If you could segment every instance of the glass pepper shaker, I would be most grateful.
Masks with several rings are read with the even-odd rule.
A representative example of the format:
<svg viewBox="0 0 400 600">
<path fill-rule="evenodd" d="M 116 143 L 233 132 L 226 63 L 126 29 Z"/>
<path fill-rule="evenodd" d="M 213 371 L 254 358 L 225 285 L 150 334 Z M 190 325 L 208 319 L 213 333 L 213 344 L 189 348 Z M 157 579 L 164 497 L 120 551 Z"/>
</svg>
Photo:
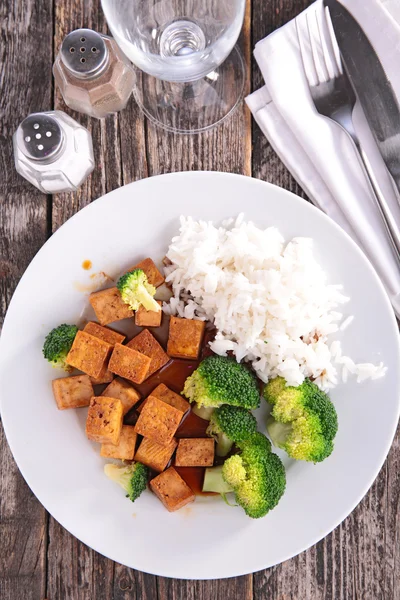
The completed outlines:
<svg viewBox="0 0 400 600">
<path fill-rule="evenodd" d="M 67 35 L 62 44 L 53 66 L 53 74 L 65 102 L 70 108 L 97 118 L 104 117 L 108 114 L 116 112 L 124 108 L 132 92 L 135 77 L 132 65 L 119 48 L 114 39 L 89 29 L 78 29 Z"/>
<path fill-rule="evenodd" d="M 16 168 L 19 173 L 44 193 L 49 194 L 76 190 L 94 169 L 94 162 L 92 140 L 90 132 L 76 121 L 60 110 L 31 114 L 22 121 L 13 137 L 14 155 Z"/>
</svg>

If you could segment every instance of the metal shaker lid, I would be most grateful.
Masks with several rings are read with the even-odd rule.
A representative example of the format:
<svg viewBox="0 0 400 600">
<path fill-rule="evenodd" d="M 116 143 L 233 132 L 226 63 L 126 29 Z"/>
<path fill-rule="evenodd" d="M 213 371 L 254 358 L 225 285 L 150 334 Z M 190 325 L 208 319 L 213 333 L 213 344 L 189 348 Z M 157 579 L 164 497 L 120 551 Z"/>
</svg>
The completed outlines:
<svg viewBox="0 0 400 600">
<path fill-rule="evenodd" d="M 25 156 L 36 161 L 52 159 L 61 148 L 63 141 L 63 131 L 58 122 L 55 118 L 45 113 L 32 113 L 21 122 L 16 133 L 18 146 Z"/>
<path fill-rule="evenodd" d="M 74 75 L 80 78 L 92 77 L 100 73 L 107 63 L 108 51 L 103 38 L 99 33 L 89 29 L 77 29 L 68 34 L 63 41 L 60 52 L 62 61 L 66 68 L 70 70 Z"/>
</svg>

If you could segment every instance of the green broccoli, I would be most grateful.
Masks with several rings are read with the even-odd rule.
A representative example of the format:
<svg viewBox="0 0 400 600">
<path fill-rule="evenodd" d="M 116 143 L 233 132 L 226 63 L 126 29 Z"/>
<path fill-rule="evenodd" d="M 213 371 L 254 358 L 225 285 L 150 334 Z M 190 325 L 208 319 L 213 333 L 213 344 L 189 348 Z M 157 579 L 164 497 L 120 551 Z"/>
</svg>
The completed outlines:
<svg viewBox="0 0 400 600">
<path fill-rule="evenodd" d="M 230 358 L 213 355 L 204 359 L 199 366 L 185 382 L 183 393 L 191 402 L 196 402 L 198 406 L 217 407 L 226 404 L 251 409 L 257 408 L 260 403 L 260 396 L 255 375 L 245 366 Z"/>
<path fill-rule="evenodd" d="M 142 305 L 147 310 L 158 312 L 162 309 L 153 297 L 155 295 L 156 289 L 153 285 L 149 284 L 145 272 L 141 269 L 135 269 L 124 274 L 119 280 L 117 284 L 117 287 L 121 295 L 122 300 L 133 310 L 137 310 Z"/>
<path fill-rule="evenodd" d="M 62 324 L 50 331 L 50 333 L 46 336 L 43 347 L 43 356 L 56 368 L 60 368 L 70 372 L 71 368 L 66 362 L 66 357 L 71 348 L 78 330 L 77 326 L 73 325 Z"/>
<path fill-rule="evenodd" d="M 253 518 L 259 518 L 264 516 L 277 505 L 285 490 L 286 484 L 286 476 L 284 467 L 278 456 L 271 452 L 271 445 L 269 441 L 263 434 L 256 432 L 247 439 L 236 444 L 241 452 L 230 457 L 225 462 L 222 469 L 222 479 L 233 488 L 236 501 L 244 510 L 247 515 Z"/>
<path fill-rule="evenodd" d="M 225 404 L 220 407 L 215 409 L 210 419 L 210 423 L 207 429 L 207 434 L 215 438 L 217 443 L 216 450 L 216 454 L 221 457 L 226 456 L 232 447 L 233 443 L 245 440 L 253 434 L 257 429 L 257 421 L 253 414 L 245 408 Z"/>
<path fill-rule="evenodd" d="M 117 483 L 126 491 L 128 496 L 133 503 L 147 487 L 148 475 L 148 468 L 139 462 L 129 464 L 128 466 L 120 466 L 111 463 L 104 465 L 104 473 L 111 479 Z"/>
<path fill-rule="evenodd" d="M 222 495 L 223 496 L 228 493 L 233 492 L 233 488 L 224 481 L 222 474 L 223 464 L 215 467 L 206 468 L 205 472 L 203 485 L 202 490 L 204 492 L 214 492 Z"/>
<path fill-rule="evenodd" d="M 310 461 L 315 463 L 320 462 L 327 458 L 333 450 L 333 442 L 338 429 L 338 422 L 336 410 L 329 397 L 307 378 L 299 387 L 286 386 L 284 378 L 279 377 L 270 381 L 265 387 L 264 396 L 272 406 L 271 414 L 267 422 L 267 429 L 274 445 L 286 451 L 289 456 L 296 460 Z"/>
<path fill-rule="evenodd" d="M 210 421 L 212 414 L 215 410 L 214 407 L 207 407 L 203 406 L 199 407 L 195 402 L 192 408 L 192 412 L 199 417 L 204 420 Z"/>
</svg>

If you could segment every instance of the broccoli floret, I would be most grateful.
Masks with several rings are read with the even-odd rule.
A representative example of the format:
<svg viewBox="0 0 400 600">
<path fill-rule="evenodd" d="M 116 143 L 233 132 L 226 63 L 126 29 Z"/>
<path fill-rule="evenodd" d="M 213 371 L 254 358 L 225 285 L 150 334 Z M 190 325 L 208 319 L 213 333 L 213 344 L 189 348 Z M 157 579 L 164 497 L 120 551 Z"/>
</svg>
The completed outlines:
<svg viewBox="0 0 400 600">
<path fill-rule="evenodd" d="M 284 467 L 278 456 L 271 452 L 271 445 L 269 441 L 263 434 L 257 432 L 245 440 L 236 444 L 241 452 L 232 456 L 225 461 L 222 470 L 222 475 L 225 482 L 234 489 L 236 502 L 245 510 L 247 515 L 253 518 L 259 518 L 264 516 L 277 505 L 285 490 L 286 484 L 286 476 Z"/>
<path fill-rule="evenodd" d="M 252 435 L 257 429 L 257 423 L 256 419 L 252 413 L 244 408 L 225 404 L 218 408 L 214 409 L 210 419 L 210 423 L 207 429 L 207 434 L 215 438 L 217 443 L 216 448 L 216 454 L 221 457 L 226 456 L 231 449 L 234 442 L 243 441 Z"/>
<path fill-rule="evenodd" d="M 271 415 L 267 422 L 267 430 L 275 446 L 285 450 L 290 457 L 297 460 L 303 460 L 316 463 L 322 461 L 330 455 L 333 450 L 333 442 L 338 429 L 338 422 L 336 410 L 329 398 L 316 384 L 307 379 L 298 387 L 286 386 L 284 378 L 276 378 L 267 384 L 264 391 L 264 396 L 272 406 Z"/>
<path fill-rule="evenodd" d="M 43 347 L 43 355 L 53 367 L 60 368 L 70 372 L 71 368 L 66 362 L 66 358 L 69 351 L 70 350 L 78 330 L 77 326 L 73 325 L 62 324 L 54 329 L 46 336 Z"/>
<path fill-rule="evenodd" d="M 191 402 L 196 402 L 198 406 L 217 407 L 226 404 L 251 409 L 257 408 L 260 403 L 260 396 L 255 375 L 243 365 L 230 358 L 213 355 L 204 359 L 199 366 L 185 382 L 183 393 Z"/>
<path fill-rule="evenodd" d="M 126 273 L 120 278 L 117 284 L 117 287 L 121 295 L 122 300 L 133 310 L 137 310 L 142 305 L 147 310 L 158 312 L 162 309 L 153 297 L 155 295 L 156 289 L 153 285 L 149 284 L 145 272 L 141 269 L 135 269 Z"/>
<path fill-rule="evenodd" d="M 123 467 L 117 466 L 119 465 L 109 463 L 104 466 L 104 471 L 107 476 L 118 484 L 126 491 L 127 495 L 133 503 L 147 487 L 148 475 L 148 468 L 144 465 L 138 462 L 135 462 Z"/>
</svg>

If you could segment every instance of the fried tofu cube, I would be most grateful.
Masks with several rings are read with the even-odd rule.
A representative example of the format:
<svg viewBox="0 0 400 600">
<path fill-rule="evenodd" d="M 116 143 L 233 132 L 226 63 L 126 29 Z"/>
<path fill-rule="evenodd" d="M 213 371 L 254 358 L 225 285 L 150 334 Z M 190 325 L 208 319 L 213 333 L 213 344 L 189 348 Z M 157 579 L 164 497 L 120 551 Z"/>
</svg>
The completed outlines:
<svg viewBox="0 0 400 600">
<path fill-rule="evenodd" d="M 164 384 L 159 384 L 151 393 L 151 395 L 182 411 L 184 414 L 189 410 L 190 406 L 189 402 L 180 395 L 176 393 L 171 390 Z"/>
<path fill-rule="evenodd" d="M 92 385 L 99 385 L 106 384 L 112 382 L 114 378 L 114 375 L 108 368 L 106 363 L 101 373 L 98 378 L 94 378 L 92 377 L 90 378 Z"/>
<path fill-rule="evenodd" d="M 94 394 L 92 384 L 89 376 L 83 374 L 75 376 L 60 378 L 52 381 L 52 386 L 54 395 L 58 409 L 62 410 L 72 408 L 81 408 L 79 407 L 89 406 L 91 398 Z"/>
<path fill-rule="evenodd" d="M 125 460 L 133 460 L 136 445 L 137 435 L 134 430 L 134 427 L 127 425 L 123 425 L 122 428 L 118 444 L 114 445 L 110 443 L 103 443 L 101 447 L 100 456 L 107 458 L 111 458 Z"/>
<path fill-rule="evenodd" d="M 113 346 L 117 343 L 123 343 L 126 337 L 126 336 L 115 331 L 107 327 L 104 327 L 94 322 L 88 322 L 84 328 L 83 331 L 108 343 Z"/>
<path fill-rule="evenodd" d="M 123 406 L 123 415 L 127 414 L 129 411 L 141 398 L 140 394 L 127 382 L 120 378 L 116 378 L 106 388 L 101 395 L 118 399 L 122 402 Z"/>
<path fill-rule="evenodd" d="M 101 375 L 112 350 L 112 346 L 106 342 L 95 337 L 83 331 L 78 331 L 71 348 L 66 358 L 66 362 L 73 367 L 96 379 Z"/>
<path fill-rule="evenodd" d="M 120 344 L 116 344 L 112 353 L 109 363 L 109 368 L 113 373 L 138 384 L 142 383 L 146 379 L 151 363 L 151 359 L 146 355 L 126 346 Z"/>
<path fill-rule="evenodd" d="M 167 352 L 170 357 L 193 359 L 197 359 L 200 351 L 205 328 L 205 322 L 203 321 L 180 318 L 172 316 L 170 320 Z"/>
<path fill-rule="evenodd" d="M 162 445 L 148 438 L 143 438 L 143 439 L 135 455 L 134 460 L 142 463 L 156 471 L 160 472 L 164 470 L 171 458 L 177 445 L 177 441 L 173 438 L 167 445 Z"/>
<path fill-rule="evenodd" d="M 135 426 L 135 432 L 149 438 L 157 442 L 162 445 L 166 445 L 170 443 L 183 417 L 183 412 L 150 395 L 147 399 L 140 414 L 137 422 Z"/>
<path fill-rule="evenodd" d="M 141 333 L 134 337 L 126 346 L 128 348 L 133 349 L 150 358 L 151 360 L 149 369 L 147 373 L 146 378 L 150 376 L 170 361 L 169 357 L 155 338 L 146 328 Z"/>
<path fill-rule="evenodd" d="M 122 428 L 123 416 L 123 406 L 121 401 L 117 399 L 100 396 L 101 397 L 92 397 L 89 407 L 86 424 L 86 434 L 88 439 L 101 443 L 109 443 L 118 445 Z"/>
<path fill-rule="evenodd" d="M 164 283 L 165 279 L 157 268 L 155 264 L 151 258 L 146 258 L 131 268 L 130 271 L 136 269 L 142 269 L 146 275 L 149 283 L 154 286 L 158 287 Z"/>
<path fill-rule="evenodd" d="M 93 308 L 97 318 L 102 326 L 106 325 L 113 322 L 127 318 L 133 317 L 133 311 L 123 301 L 117 287 L 107 289 L 92 293 L 89 297 L 89 301 Z"/>
<path fill-rule="evenodd" d="M 180 509 L 187 504 L 195 500 L 195 495 L 191 489 L 173 467 L 171 467 L 166 470 L 150 481 L 150 487 L 155 494 L 165 506 L 170 513 Z"/>
<path fill-rule="evenodd" d="M 151 310 L 147 310 L 141 305 L 135 313 L 135 325 L 143 327 L 158 327 L 161 325 L 163 312 L 161 310 L 157 312 Z M 156 302 L 161 306 L 161 300 Z"/>
<path fill-rule="evenodd" d="M 209 467 L 213 465 L 214 461 L 214 452 L 215 442 L 213 438 L 181 438 L 178 443 L 177 451 L 175 459 L 175 465 L 179 467 Z"/>
</svg>

